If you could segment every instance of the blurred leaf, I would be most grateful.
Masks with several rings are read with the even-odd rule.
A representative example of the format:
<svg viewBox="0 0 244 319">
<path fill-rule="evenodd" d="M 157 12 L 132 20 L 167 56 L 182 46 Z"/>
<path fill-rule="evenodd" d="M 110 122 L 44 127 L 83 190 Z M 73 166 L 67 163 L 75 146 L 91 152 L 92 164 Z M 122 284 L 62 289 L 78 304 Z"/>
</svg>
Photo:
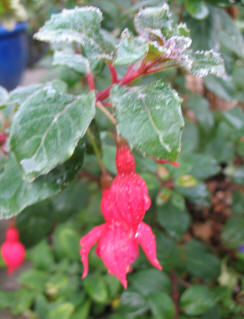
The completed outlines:
<svg viewBox="0 0 244 319">
<path fill-rule="evenodd" d="M 236 248 L 244 243 L 244 217 L 242 216 L 234 216 L 236 217 L 231 217 L 227 222 L 224 227 L 221 235 L 223 240 L 225 244 L 226 245 L 231 248 Z"/>
<path fill-rule="evenodd" d="M 86 301 L 76 309 L 75 310 L 74 314 L 72 315 L 71 319 L 86 319 L 88 318 L 91 306 L 91 304 L 90 300 L 88 300 Z"/>
<path fill-rule="evenodd" d="M 148 269 L 144 270 L 141 270 L 137 272 L 132 274 L 132 276 L 130 276 L 130 284 L 131 288 L 144 296 L 148 296 L 152 293 L 161 291 L 170 292 L 171 286 L 171 282 L 169 278 L 165 272 L 153 269 Z"/>
<path fill-rule="evenodd" d="M 34 295 L 32 291 L 29 291 L 24 289 L 20 289 L 15 293 L 15 297 L 13 301 L 12 299 L 11 312 L 15 315 L 19 315 L 28 312 L 31 307 L 32 303 L 34 299 Z"/>
<path fill-rule="evenodd" d="M 208 8 L 204 1 L 200 0 L 185 0 L 185 3 L 187 11 L 195 18 L 200 20 L 206 18 L 208 14 Z"/>
<path fill-rule="evenodd" d="M 157 237 L 157 255 L 160 263 L 163 267 L 165 271 L 171 270 L 173 268 L 177 266 L 180 262 L 180 256 L 178 248 L 175 241 L 165 236 L 164 234 L 160 233 Z"/>
<path fill-rule="evenodd" d="M 177 191 L 188 199 L 188 200 L 197 205 L 208 207 L 210 203 L 209 200 L 210 195 L 208 190 L 205 184 L 201 182 L 199 182 L 196 186 L 192 187 L 176 187 L 176 191 Z"/>
<path fill-rule="evenodd" d="M 170 203 L 166 203 L 166 204 L 162 206 L 157 209 L 157 215 L 160 225 L 164 227 L 167 232 L 174 238 L 178 240 L 181 238 L 188 228 L 190 224 L 191 219 L 190 216 L 186 210 L 183 210 L 178 208 L 174 206 Z"/>
<path fill-rule="evenodd" d="M 237 169 L 232 177 L 232 178 L 237 184 L 244 185 L 244 166 L 240 167 L 242 168 Z"/>
<path fill-rule="evenodd" d="M 67 223 L 65 224 L 60 225 L 55 229 L 53 241 L 54 251 L 56 255 L 57 255 L 59 259 L 66 258 L 67 258 L 72 261 L 79 261 L 80 259 L 80 253 L 79 255 L 80 247 L 80 243 L 79 245 L 80 237 L 79 235 L 72 226 Z"/>
<path fill-rule="evenodd" d="M 44 240 L 41 242 L 33 248 L 32 249 L 29 253 L 30 259 L 33 264 L 37 269 L 44 270 L 50 270 L 54 263 L 54 258 L 52 254 L 51 249 L 46 240 Z"/>
<path fill-rule="evenodd" d="M 234 191 L 232 197 L 232 211 L 236 214 L 244 215 L 244 197 L 242 192 L 240 191 Z"/>
<path fill-rule="evenodd" d="M 186 314 L 191 315 L 200 315 L 202 314 L 213 307 L 215 303 L 215 296 L 213 292 L 209 290 L 206 286 L 202 286 L 198 285 L 200 286 L 190 286 L 192 287 L 186 289 L 183 293 L 180 300 L 180 304 Z"/>
<path fill-rule="evenodd" d="M 74 311 L 74 307 L 71 303 L 63 302 L 65 303 L 60 303 L 52 304 L 52 306 L 50 308 L 48 315 L 48 319 L 58 319 L 56 318 L 63 319 L 70 319 Z"/>
<path fill-rule="evenodd" d="M 232 81 L 230 79 L 226 79 L 217 77 L 214 75 L 208 75 L 208 76 L 204 81 L 204 82 L 206 86 L 210 91 L 215 93 L 218 96 L 226 100 L 227 101 L 233 101 L 234 97 L 234 89 Z"/>
<path fill-rule="evenodd" d="M 125 29 L 121 35 L 121 38 L 119 44 L 117 48 L 117 51 L 114 63 L 116 65 L 124 65 L 131 64 L 139 60 L 143 59 L 146 55 L 148 51 L 148 46 L 147 42 L 143 39 L 139 37 L 135 37 L 130 33 L 128 29 Z"/>
<path fill-rule="evenodd" d="M 224 75 L 225 71 L 224 64 L 224 62 L 219 53 L 216 52 L 212 50 L 208 51 L 196 51 L 190 54 L 190 57 L 192 61 L 191 71 L 193 75 L 200 77 L 205 77 L 209 74 L 214 74 L 219 77 Z"/>
<path fill-rule="evenodd" d="M 0 309 L 10 308 L 12 305 L 15 292 L 11 291 L 0 291 Z"/>
<path fill-rule="evenodd" d="M 216 280 L 220 273 L 220 262 L 216 256 L 208 252 L 208 250 L 206 246 L 200 242 L 196 240 L 192 240 L 183 246 L 184 260 L 184 265 L 186 270 L 192 274 L 206 280 Z"/>
<path fill-rule="evenodd" d="M 29 269 L 20 275 L 19 279 L 19 283 L 24 286 L 36 292 L 43 292 L 45 289 L 45 287 L 50 275 L 47 273 L 43 271 L 34 269 Z"/>
<path fill-rule="evenodd" d="M 148 303 L 142 295 L 136 292 L 132 291 L 128 289 L 128 290 L 123 292 L 120 299 L 120 307 L 119 309 L 123 314 L 128 316 L 128 318 L 134 318 L 144 313 L 149 309 L 149 305 Z"/>
<path fill-rule="evenodd" d="M 176 312 L 174 303 L 172 299 L 167 293 L 163 292 L 154 292 L 149 295 L 148 298 L 150 308 L 153 315 L 152 319 L 163 319 L 161 318 L 168 319 L 173 319 Z"/>
<path fill-rule="evenodd" d="M 100 303 L 105 303 L 108 299 L 108 289 L 107 289 L 105 281 L 102 276 L 101 276 L 97 274 L 90 274 L 84 279 L 83 284 L 84 282 L 84 287 L 87 293 L 95 302 Z"/>
</svg>

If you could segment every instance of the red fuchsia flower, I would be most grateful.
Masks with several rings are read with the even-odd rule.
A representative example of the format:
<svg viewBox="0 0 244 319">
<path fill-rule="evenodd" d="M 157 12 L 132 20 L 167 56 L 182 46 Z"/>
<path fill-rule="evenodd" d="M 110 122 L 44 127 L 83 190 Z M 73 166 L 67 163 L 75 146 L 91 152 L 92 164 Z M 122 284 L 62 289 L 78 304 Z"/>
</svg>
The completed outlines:
<svg viewBox="0 0 244 319">
<path fill-rule="evenodd" d="M 2 245 L 1 248 L 1 252 L 3 259 L 6 264 L 8 268 L 8 273 L 10 274 L 14 272 L 15 270 L 21 266 L 25 259 L 25 248 L 23 244 L 19 241 L 19 234 L 17 229 L 13 227 L 7 230 L 6 235 L 6 239 Z"/>
<path fill-rule="evenodd" d="M 0 146 L 3 145 L 6 141 L 8 136 L 2 132 L 0 132 Z"/>
<path fill-rule="evenodd" d="M 88 274 L 88 254 L 93 245 L 97 244 L 96 253 L 102 259 L 110 274 L 115 275 L 121 282 L 125 289 L 127 286 L 126 274 L 131 270 L 131 265 L 137 257 L 139 252 L 139 245 L 141 246 L 152 265 L 161 270 L 162 268 L 157 259 L 156 254 L 156 244 L 155 237 L 150 227 L 142 221 L 146 211 L 149 209 L 151 202 L 145 182 L 139 175 L 135 173 L 135 165 L 134 158 L 126 144 L 117 148 L 116 163 L 118 173 L 111 185 L 104 188 L 102 194 L 101 209 L 105 219 L 106 223 L 100 226 L 95 227 L 86 235 L 80 241 L 82 247 L 81 252 L 81 259 L 84 266 L 83 279 Z"/>
</svg>

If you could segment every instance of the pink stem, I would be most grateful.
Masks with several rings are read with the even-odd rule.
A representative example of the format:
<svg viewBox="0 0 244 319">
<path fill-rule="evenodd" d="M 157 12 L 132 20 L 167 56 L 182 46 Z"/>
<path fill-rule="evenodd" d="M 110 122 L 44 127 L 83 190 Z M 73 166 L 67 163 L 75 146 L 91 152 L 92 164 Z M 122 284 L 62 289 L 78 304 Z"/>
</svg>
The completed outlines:
<svg viewBox="0 0 244 319">
<path fill-rule="evenodd" d="M 118 80 L 116 68 L 111 64 L 108 62 L 106 62 L 107 65 L 109 69 L 111 75 L 112 81 L 113 84 L 118 83 Z"/>
<path fill-rule="evenodd" d="M 87 73 L 86 75 L 88 83 L 89 91 L 91 91 L 95 90 L 95 86 L 94 77 L 92 73 Z"/>
</svg>

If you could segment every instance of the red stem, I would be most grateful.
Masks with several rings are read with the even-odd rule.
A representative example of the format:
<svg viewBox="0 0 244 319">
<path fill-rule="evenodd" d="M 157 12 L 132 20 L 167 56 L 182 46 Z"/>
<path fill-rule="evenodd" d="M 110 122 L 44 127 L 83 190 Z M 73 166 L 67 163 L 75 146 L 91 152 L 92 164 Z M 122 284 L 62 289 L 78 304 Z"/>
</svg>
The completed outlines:
<svg viewBox="0 0 244 319">
<path fill-rule="evenodd" d="M 177 162 L 172 162 L 168 160 L 160 159 L 158 159 L 152 156 L 152 158 L 156 163 L 163 164 L 170 164 L 176 167 L 180 167 L 180 164 Z"/>
<path fill-rule="evenodd" d="M 175 305 L 176 313 L 174 319 L 179 319 L 179 303 L 178 305 L 179 298 L 179 294 L 178 287 L 177 278 L 175 274 L 174 270 L 171 271 L 171 275 L 170 278 L 171 276 L 172 288 L 172 297 Z"/>
<path fill-rule="evenodd" d="M 95 84 L 94 77 L 92 73 L 87 73 L 86 75 L 88 83 L 89 91 L 91 91 L 95 90 Z"/>
<path fill-rule="evenodd" d="M 0 145 L 1 145 L 5 144 L 6 140 L 7 140 L 8 136 L 2 132 L 0 132 Z"/>
<path fill-rule="evenodd" d="M 106 62 L 107 65 L 109 69 L 111 75 L 112 81 L 113 84 L 118 83 L 118 80 L 116 68 L 108 62 Z"/>
</svg>

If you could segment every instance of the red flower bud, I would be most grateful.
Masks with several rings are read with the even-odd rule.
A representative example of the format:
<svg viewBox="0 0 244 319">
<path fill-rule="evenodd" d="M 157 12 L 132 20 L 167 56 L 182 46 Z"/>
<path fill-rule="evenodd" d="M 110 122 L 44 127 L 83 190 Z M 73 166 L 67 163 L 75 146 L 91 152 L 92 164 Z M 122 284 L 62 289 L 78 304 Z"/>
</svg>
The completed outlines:
<svg viewBox="0 0 244 319">
<path fill-rule="evenodd" d="M 1 252 L 3 259 L 6 264 L 8 268 L 8 273 L 10 274 L 14 272 L 17 268 L 19 268 L 24 261 L 25 257 L 25 248 L 21 242 L 19 240 L 19 234 L 17 229 L 15 228 L 9 228 L 6 233 L 6 239 L 2 245 L 1 248 Z"/>
</svg>

